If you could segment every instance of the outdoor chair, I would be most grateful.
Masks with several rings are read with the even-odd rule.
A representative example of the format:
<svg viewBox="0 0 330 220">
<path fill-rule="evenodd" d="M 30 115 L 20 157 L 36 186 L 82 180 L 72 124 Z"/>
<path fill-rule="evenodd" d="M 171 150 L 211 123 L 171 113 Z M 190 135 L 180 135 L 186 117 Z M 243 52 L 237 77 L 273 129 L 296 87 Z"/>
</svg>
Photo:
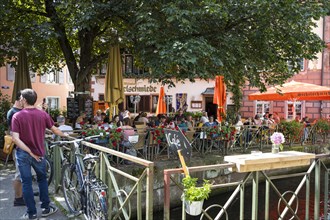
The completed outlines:
<svg viewBox="0 0 330 220">
<path fill-rule="evenodd" d="M 138 134 L 146 133 L 146 129 L 147 127 L 144 123 L 142 124 L 136 124 L 135 127 Z"/>
<path fill-rule="evenodd" d="M 129 142 L 133 147 L 136 150 L 137 154 L 140 154 L 144 160 L 146 157 L 146 150 L 145 143 L 146 133 L 139 133 L 141 134 L 137 134 L 129 136 L 128 135 L 128 140 Z"/>
</svg>

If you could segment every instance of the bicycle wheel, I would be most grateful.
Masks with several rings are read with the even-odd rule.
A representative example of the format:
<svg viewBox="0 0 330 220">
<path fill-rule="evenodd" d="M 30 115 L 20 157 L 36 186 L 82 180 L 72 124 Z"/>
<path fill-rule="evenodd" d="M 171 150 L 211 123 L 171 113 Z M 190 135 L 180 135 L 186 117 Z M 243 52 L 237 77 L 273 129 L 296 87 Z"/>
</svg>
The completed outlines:
<svg viewBox="0 0 330 220">
<path fill-rule="evenodd" d="M 107 206 L 107 202 L 106 195 L 105 191 L 96 189 L 93 189 L 89 194 L 89 199 L 88 203 L 89 203 L 88 209 L 89 208 L 88 212 L 89 216 L 88 215 L 89 219 L 107 220 L 107 213 L 108 211 Z"/>
<path fill-rule="evenodd" d="M 82 209 L 81 194 L 80 194 L 78 189 L 80 188 L 77 174 L 75 168 L 73 164 L 65 164 L 62 169 L 62 188 L 65 200 L 68 208 L 71 213 L 75 215 L 79 214 Z"/>
<path fill-rule="evenodd" d="M 46 156 L 46 169 L 47 179 L 48 185 L 50 185 L 53 179 L 54 170 L 52 161 L 48 158 Z"/>
</svg>

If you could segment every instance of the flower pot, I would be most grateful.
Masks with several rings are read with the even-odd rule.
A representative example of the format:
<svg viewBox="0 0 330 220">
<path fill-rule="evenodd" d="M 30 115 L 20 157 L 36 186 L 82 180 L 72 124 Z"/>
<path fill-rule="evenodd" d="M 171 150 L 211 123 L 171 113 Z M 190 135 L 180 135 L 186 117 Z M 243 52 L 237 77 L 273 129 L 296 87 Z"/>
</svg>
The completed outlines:
<svg viewBox="0 0 330 220">
<path fill-rule="evenodd" d="M 185 201 L 185 207 L 186 213 L 193 216 L 197 216 L 201 214 L 203 206 L 203 204 L 204 200 L 200 201 Z"/>
<path fill-rule="evenodd" d="M 280 152 L 279 151 L 280 145 L 277 144 L 273 144 L 272 147 L 272 153 L 276 154 Z"/>
</svg>

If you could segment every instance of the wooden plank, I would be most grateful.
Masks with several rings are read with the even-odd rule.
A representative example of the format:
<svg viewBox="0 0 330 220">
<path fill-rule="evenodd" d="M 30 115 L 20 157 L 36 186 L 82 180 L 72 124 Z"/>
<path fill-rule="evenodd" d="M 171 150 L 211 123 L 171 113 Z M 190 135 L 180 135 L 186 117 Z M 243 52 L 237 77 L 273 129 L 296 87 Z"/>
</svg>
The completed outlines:
<svg viewBox="0 0 330 220">
<path fill-rule="evenodd" d="M 310 160 L 315 158 L 315 154 L 301 152 L 295 151 L 284 151 L 286 152 L 281 152 L 277 154 L 267 153 L 260 154 L 256 155 L 248 154 L 243 155 L 225 156 L 224 161 L 235 163 L 237 168 L 238 172 L 247 172 L 265 170 L 284 168 L 299 166 L 306 165 L 310 164 Z"/>
</svg>

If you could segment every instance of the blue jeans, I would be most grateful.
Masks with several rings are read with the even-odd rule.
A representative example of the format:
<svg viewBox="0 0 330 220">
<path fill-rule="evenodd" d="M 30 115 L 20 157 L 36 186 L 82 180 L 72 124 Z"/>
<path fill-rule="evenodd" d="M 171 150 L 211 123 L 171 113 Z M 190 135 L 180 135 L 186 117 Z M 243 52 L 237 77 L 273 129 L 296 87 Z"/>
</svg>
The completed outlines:
<svg viewBox="0 0 330 220">
<path fill-rule="evenodd" d="M 37 214 L 36 204 L 34 198 L 33 190 L 32 185 L 32 177 L 31 168 L 32 166 L 37 175 L 37 178 L 39 190 L 39 196 L 41 203 L 41 208 L 49 208 L 49 204 L 50 202 L 48 192 L 48 186 L 46 172 L 46 161 L 44 157 L 40 162 L 37 161 L 26 152 L 18 148 L 16 152 L 16 157 L 18 166 L 21 176 L 23 195 L 25 202 L 27 206 L 27 212 L 29 216 Z"/>
</svg>

